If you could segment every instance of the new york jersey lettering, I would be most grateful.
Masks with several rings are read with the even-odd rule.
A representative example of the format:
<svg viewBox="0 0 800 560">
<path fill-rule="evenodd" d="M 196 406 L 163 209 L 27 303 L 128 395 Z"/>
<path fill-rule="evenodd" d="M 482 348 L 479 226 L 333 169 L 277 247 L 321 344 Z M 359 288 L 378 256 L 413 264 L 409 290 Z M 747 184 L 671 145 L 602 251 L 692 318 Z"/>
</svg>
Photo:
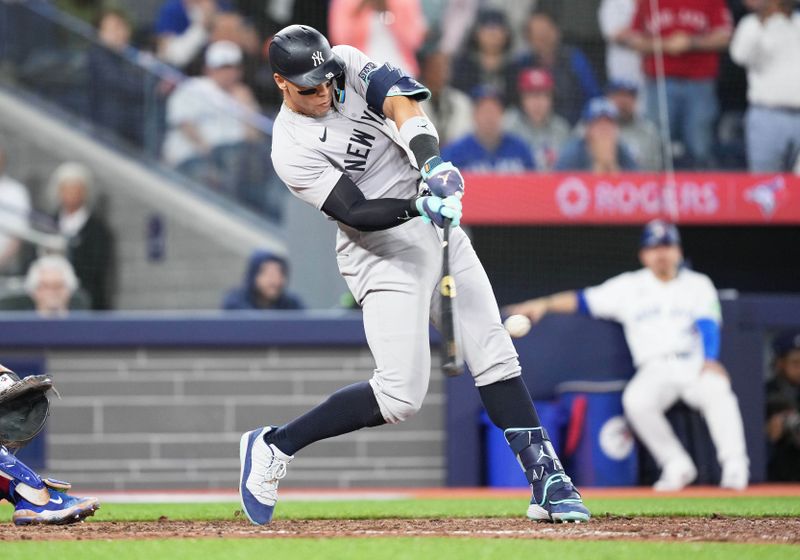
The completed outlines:
<svg viewBox="0 0 800 560">
<path fill-rule="evenodd" d="M 349 171 L 365 171 L 367 159 L 373 146 L 376 137 L 368 133 L 358 129 L 354 129 L 347 146 L 346 153 L 358 159 L 344 159 L 345 169 Z"/>
</svg>

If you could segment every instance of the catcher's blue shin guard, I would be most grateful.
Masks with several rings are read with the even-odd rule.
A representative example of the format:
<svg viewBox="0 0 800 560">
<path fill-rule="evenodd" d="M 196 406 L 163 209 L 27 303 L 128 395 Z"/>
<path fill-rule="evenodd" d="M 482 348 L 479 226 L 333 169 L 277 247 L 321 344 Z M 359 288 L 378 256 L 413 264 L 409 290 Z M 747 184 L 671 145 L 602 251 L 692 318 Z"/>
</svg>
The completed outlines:
<svg viewBox="0 0 800 560">
<path fill-rule="evenodd" d="M 43 503 L 50 499 L 44 483 L 37 473 L 36 473 L 13 455 L 5 446 L 0 445 L 0 477 L 7 478 L 10 482 L 10 489 L 9 493 L 12 500 L 15 493 L 29 500 Z"/>
<path fill-rule="evenodd" d="M 277 491 L 279 480 L 285 476 L 287 464 L 294 458 L 284 454 L 274 445 L 265 443 L 264 437 L 273 427 L 267 427 L 244 433 L 240 441 L 240 479 L 239 490 L 241 503 L 244 513 L 253 524 L 264 525 L 271 521 L 277 500 Z"/>
<path fill-rule="evenodd" d="M 77 522 L 91 515 L 100 507 L 97 498 L 78 498 L 70 496 L 65 492 L 71 487 L 69 483 L 47 478 L 43 479 L 18 459 L 4 447 L 0 445 L 0 476 L 9 480 L 7 497 L 15 506 L 13 520 L 16 525 L 41 524 L 67 524 Z"/>
<path fill-rule="evenodd" d="M 583 503 L 580 495 L 563 469 L 545 429 L 541 427 L 536 428 L 514 428 L 506 429 L 504 434 L 513 452 L 517 457 L 532 490 L 532 498 L 526 515 L 531 519 L 539 521 L 566 522 L 574 522 L 589 521 L 590 513 Z"/>
</svg>

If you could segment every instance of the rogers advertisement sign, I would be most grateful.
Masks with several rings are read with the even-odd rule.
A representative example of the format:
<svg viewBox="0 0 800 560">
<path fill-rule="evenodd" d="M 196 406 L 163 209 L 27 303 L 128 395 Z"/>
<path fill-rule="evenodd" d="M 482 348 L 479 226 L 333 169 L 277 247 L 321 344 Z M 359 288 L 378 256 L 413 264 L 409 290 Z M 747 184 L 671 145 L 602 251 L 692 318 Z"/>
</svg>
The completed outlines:
<svg viewBox="0 0 800 560">
<path fill-rule="evenodd" d="M 639 224 L 658 217 L 689 224 L 740 224 L 759 225 L 800 224 L 800 177 L 792 175 L 758 175 L 723 173 L 678 173 L 672 182 L 662 175 L 646 174 L 623 174 L 611 176 L 584 174 L 531 174 L 517 175 L 491 175 L 465 174 L 467 189 L 464 201 L 464 221 L 471 225 L 566 224 Z"/>
</svg>

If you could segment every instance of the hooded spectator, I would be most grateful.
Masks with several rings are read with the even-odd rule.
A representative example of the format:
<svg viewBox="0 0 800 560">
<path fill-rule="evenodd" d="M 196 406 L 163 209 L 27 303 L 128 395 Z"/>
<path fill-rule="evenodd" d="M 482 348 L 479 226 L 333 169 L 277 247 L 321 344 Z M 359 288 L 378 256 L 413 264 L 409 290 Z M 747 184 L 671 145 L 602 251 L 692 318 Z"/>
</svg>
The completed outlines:
<svg viewBox="0 0 800 560">
<path fill-rule="evenodd" d="M 222 307 L 227 310 L 294 310 L 303 309 L 304 305 L 298 297 L 286 291 L 289 271 L 288 264 L 285 259 L 267 251 L 256 250 L 250 257 L 245 273 L 242 285 L 229 291 L 224 297 Z"/>
</svg>

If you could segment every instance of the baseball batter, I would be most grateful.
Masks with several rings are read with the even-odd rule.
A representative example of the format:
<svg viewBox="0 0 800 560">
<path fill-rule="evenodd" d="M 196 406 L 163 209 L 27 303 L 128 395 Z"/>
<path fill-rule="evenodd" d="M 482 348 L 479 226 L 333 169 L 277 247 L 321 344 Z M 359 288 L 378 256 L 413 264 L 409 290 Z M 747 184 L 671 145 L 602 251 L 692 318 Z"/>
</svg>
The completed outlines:
<svg viewBox="0 0 800 560">
<path fill-rule="evenodd" d="M 597 286 L 578 291 L 565 292 L 510 306 L 507 311 L 527 315 L 534 323 L 550 312 L 568 313 L 577 312 L 621 323 L 637 371 L 623 393 L 623 405 L 628 422 L 663 470 L 654 488 L 663 491 L 676 491 L 691 483 L 697 476 L 696 467 L 676 437 L 664 414 L 678 399 L 702 412 L 717 450 L 717 456 L 722 468 L 721 487 L 742 490 L 748 485 L 749 462 L 746 452 L 741 414 L 726 371 L 719 359 L 721 313 L 716 291 L 710 279 L 705 275 L 683 268 L 679 232 L 674 225 L 657 220 L 650 223 L 644 229 L 639 257 L 645 268 L 616 276 Z"/>
<path fill-rule="evenodd" d="M 430 378 L 429 321 L 436 323 L 439 304 L 437 288 L 441 267 L 442 228 L 451 221 L 450 251 L 451 271 L 460 290 L 454 304 L 456 339 L 491 419 L 503 430 L 529 481 L 533 494 L 527 514 L 531 519 L 553 521 L 585 521 L 590 516 L 556 456 L 521 378 L 517 354 L 502 324 L 490 283 L 466 235 L 458 228 L 464 184 L 458 169 L 441 159 L 436 131 L 419 104 L 431 95 L 425 87 L 392 65 L 373 62 L 355 48 L 341 45 L 331 49 L 326 38 L 311 27 L 293 25 L 276 34 L 268 51 L 275 79 L 285 99 L 274 126 L 272 156 L 277 173 L 295 196 L 315 207 L 339 225 L 336 247 L 339 270 L 362 308 L 366 337 L 377 366 L 370 380 L 342 388 L 312 410 L 282 427 L 267 426 L 243 434 L 240 446 L 242 507 L 253 524 L 269 523 L 277 500 L 277 487 L 295 453 L 316 441 L 368 427 L 405 421 L 420 409 Z"/>
</svg>

